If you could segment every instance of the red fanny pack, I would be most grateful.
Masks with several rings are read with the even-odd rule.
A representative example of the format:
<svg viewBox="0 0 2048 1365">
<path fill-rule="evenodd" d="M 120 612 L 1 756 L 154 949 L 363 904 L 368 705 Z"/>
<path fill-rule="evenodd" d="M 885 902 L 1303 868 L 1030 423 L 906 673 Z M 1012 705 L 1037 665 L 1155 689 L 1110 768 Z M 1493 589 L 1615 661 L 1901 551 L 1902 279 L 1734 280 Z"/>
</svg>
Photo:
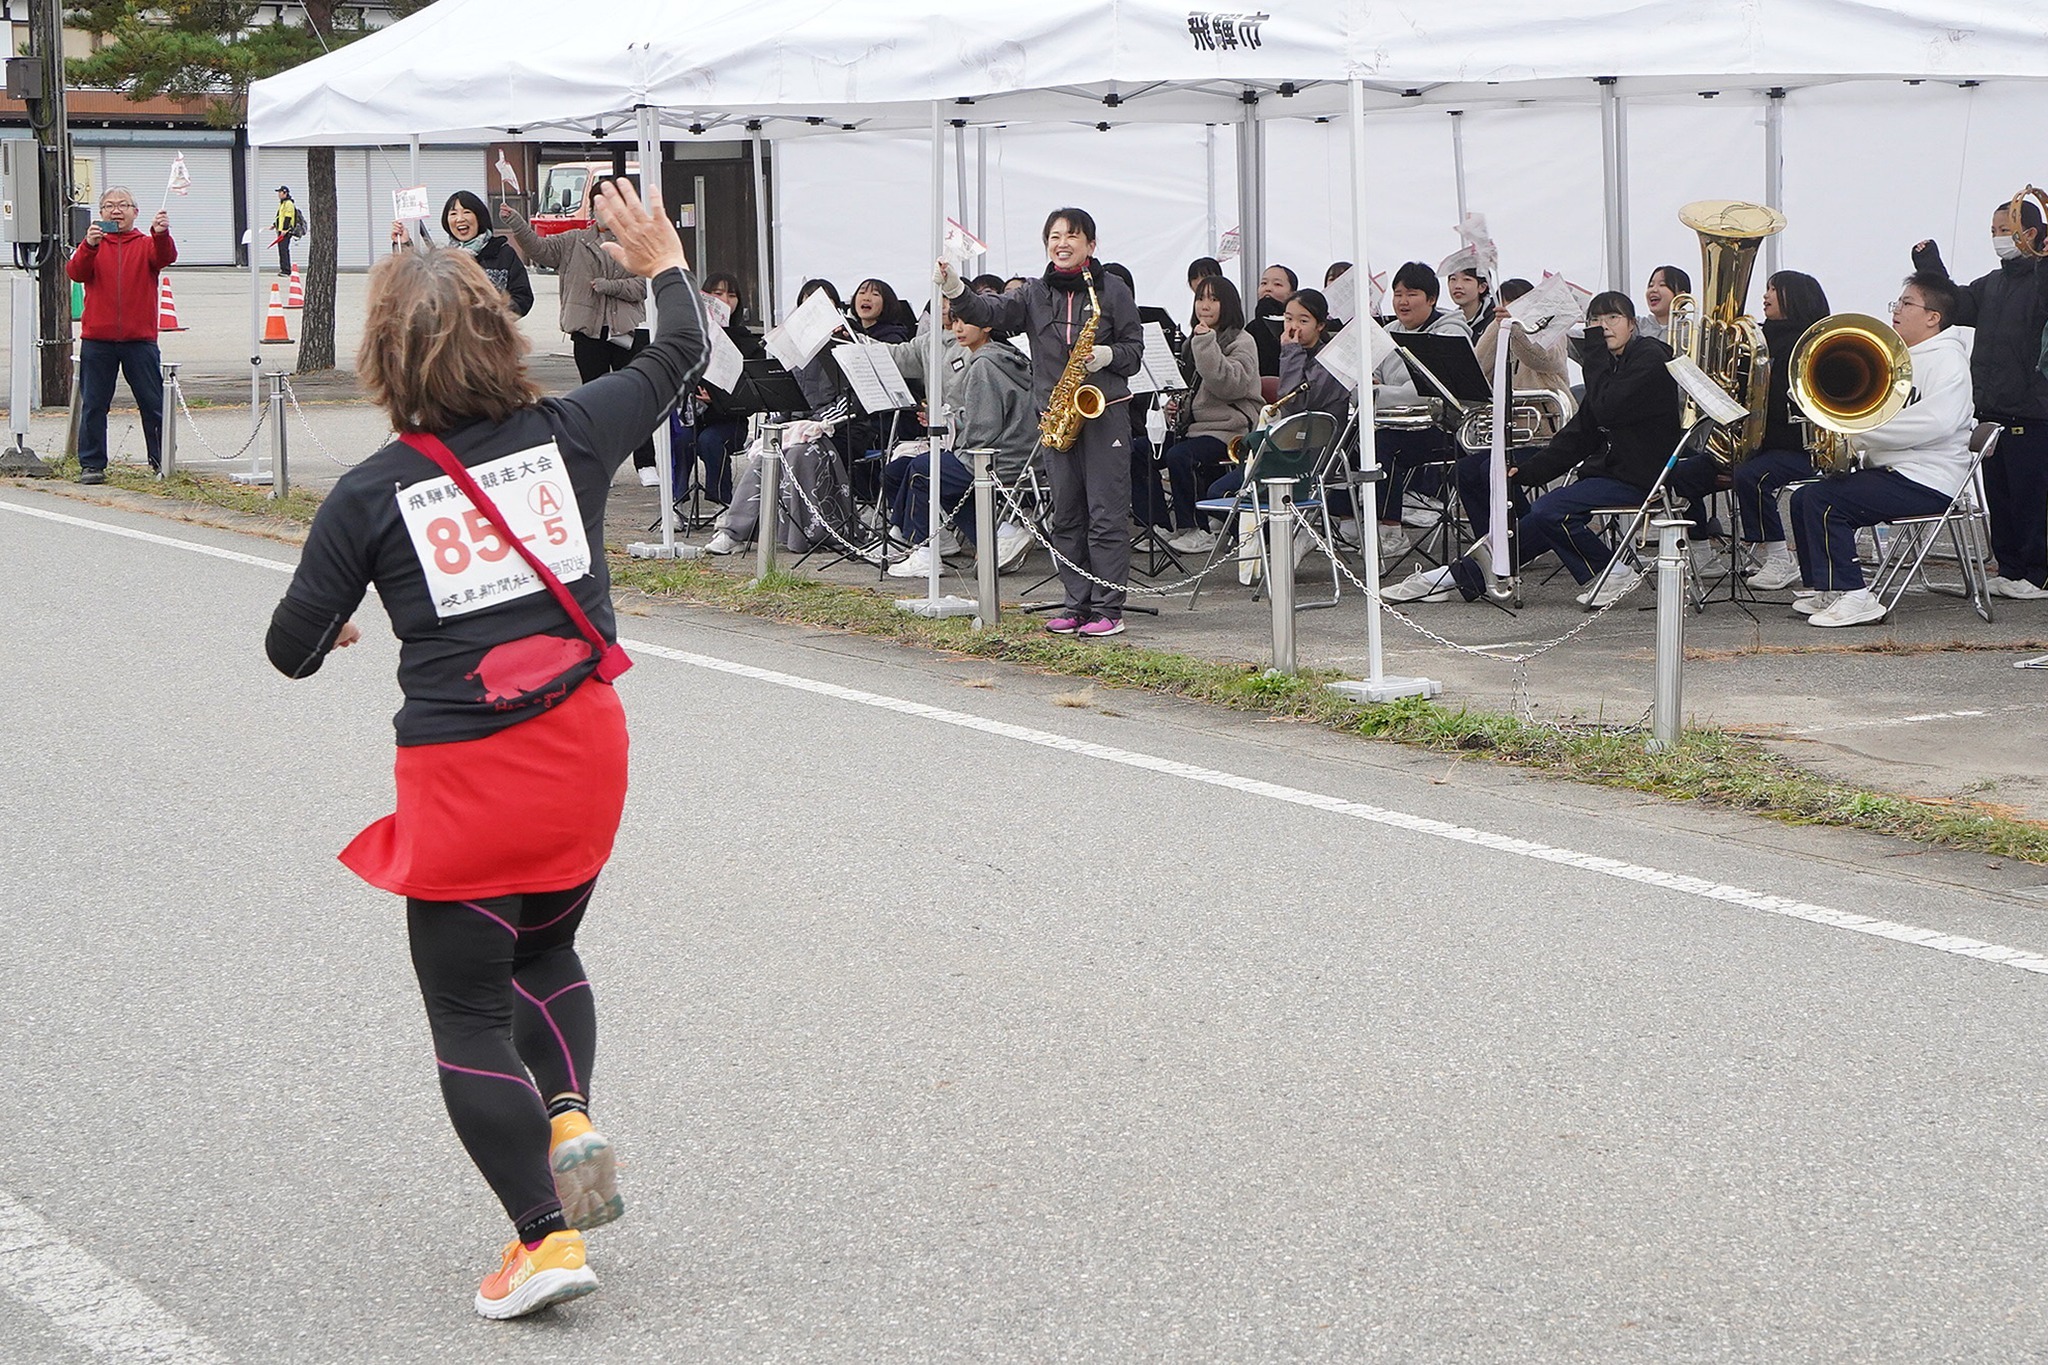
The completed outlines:
<svg viewBox="0 0 2048 1365">
<path fill-rule="evenodd" d="M 461 462 L 438 437 L 421 433 L 402 434 L 398 439 L 428 459 L 447 474 L 497 530 L 501 538 L 522 556 L 596 652 L 598 661 L 594 676 L 607 684 L 632 667 L 633 662 L 619 644 L 606 641 L 566 587 L 529 546 L 511 530 L 499 508 L 482 490 Z"/>
</svg>

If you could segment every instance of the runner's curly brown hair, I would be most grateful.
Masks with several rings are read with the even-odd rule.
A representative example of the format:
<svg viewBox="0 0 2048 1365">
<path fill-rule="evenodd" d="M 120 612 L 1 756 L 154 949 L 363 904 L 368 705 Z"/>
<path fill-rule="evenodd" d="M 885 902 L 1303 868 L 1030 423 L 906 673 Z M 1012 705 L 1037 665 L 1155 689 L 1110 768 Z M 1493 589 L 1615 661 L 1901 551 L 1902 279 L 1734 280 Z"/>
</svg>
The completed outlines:
<svg viewBox="0 0 2048 1365">
<path fill-rule="evenodd" d="M 369 273 L 366 323 L 357 356 L 357 378 L 366 396 L 386 412 L 396 431 L 442 434 L 476 421 L 501 421 L 538 401 L 541 393 L 524 366 L 529 346 L 504 298 L 472 256 L 459 249 L 407 250 L 382 259 Z"/>
</svg>

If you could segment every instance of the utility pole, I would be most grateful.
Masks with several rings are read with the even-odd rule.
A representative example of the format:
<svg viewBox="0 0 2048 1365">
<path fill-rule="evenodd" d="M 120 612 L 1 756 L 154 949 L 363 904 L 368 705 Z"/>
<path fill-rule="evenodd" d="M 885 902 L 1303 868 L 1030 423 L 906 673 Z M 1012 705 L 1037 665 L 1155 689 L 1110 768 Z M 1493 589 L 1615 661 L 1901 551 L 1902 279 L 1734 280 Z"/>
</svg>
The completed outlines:
<svg viewBox="0 0 2048 1365">
<path fill-rule="evenodd" d="M 66 109 L 61 0 L 32 0 L 29 55 L 42 64 L 43 97 L 28 102 L 31 123 L 37 138 L 41 159 L 41 204 L 43 235 L 37 266 L 40 310 L 41 393 L 45 407 L 69 406 L 72 386 L 72 327 L 70 282 L 65 274 L 71 197 L 72 161 Z"/>
</svg>

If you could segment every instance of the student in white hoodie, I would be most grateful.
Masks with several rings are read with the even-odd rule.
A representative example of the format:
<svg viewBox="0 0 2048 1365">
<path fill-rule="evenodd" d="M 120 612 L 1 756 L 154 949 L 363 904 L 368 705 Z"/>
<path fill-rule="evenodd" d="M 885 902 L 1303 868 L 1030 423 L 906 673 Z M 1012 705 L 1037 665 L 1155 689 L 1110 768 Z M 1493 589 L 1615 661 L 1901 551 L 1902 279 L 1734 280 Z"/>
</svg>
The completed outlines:
<svg viewBox="0 0 2048 1365">
<path fill-rule="evenodd" d="M 1795 491 L 1791 502 L 1803 585 L 1792 604 L 1813 626 L 1834 627 L 1876 623 L 1887 614 L 1881 601 L 1866 588 L 1856 549 L 1856 530 L 1903 516 L 1938 514 L 1947 507 L 1967 477 L 1971 457 L 1969 445 L 1975 425 L 1968 343 L 1949 323 L 1956 307 L 1955 287 L 1942 275 L 1922 270 L 1909 276 L 1892 309 L 1892 325 L 1909 347 L 1915 395 L 1894 418 L 1854 440 L 1865 461 L 1855 472 L 1827 477 Z"/>
</svg>

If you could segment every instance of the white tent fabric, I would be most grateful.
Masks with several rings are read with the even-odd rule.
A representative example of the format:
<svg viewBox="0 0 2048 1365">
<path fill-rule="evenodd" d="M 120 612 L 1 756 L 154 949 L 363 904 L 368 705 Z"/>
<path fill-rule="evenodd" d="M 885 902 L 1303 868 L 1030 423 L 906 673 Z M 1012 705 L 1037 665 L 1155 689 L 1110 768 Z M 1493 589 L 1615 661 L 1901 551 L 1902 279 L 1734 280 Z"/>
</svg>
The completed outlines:
<svg viewBox="0 0 2048 1365">
<path fill-rule="evenodd" d="M 1884 75 L 1961 78 L 2048 78 L 2048 11 L 2035 0 L 1727 0 L 1548 0 L 1540 6 L 1513 0 L 1277 0 L 1253 11 L 1205 12 L 1165 0 L 1008 0 L 964 8 L 944 0 L 696 0 L 593 0 L 567 11 L 555 0 L 444 0 L 319 60 L 254 85 L 249 130 L 256 144 L 490 140 L 616 127 L 639 106 L 655 106 L 671 130 L 765 116 L 921 127 L 931 101 L 975 100 L 954 112 L 979 122 L 1070 118 L 1198 122 L 1229 117 L 1240 87 L 1297 83 L 1303 113 L 1341 110 L 1343 81 L 1362 80 L 1397 101 L 1405 88 L 1470 104 L 1545 95 L 1528 83 L 1562 82 L 1580 98 L 1583 78 L 1626 74 L 1638 90 L 1691 87 L 1701 75 L 1791 86 Z"/>
</svg>

